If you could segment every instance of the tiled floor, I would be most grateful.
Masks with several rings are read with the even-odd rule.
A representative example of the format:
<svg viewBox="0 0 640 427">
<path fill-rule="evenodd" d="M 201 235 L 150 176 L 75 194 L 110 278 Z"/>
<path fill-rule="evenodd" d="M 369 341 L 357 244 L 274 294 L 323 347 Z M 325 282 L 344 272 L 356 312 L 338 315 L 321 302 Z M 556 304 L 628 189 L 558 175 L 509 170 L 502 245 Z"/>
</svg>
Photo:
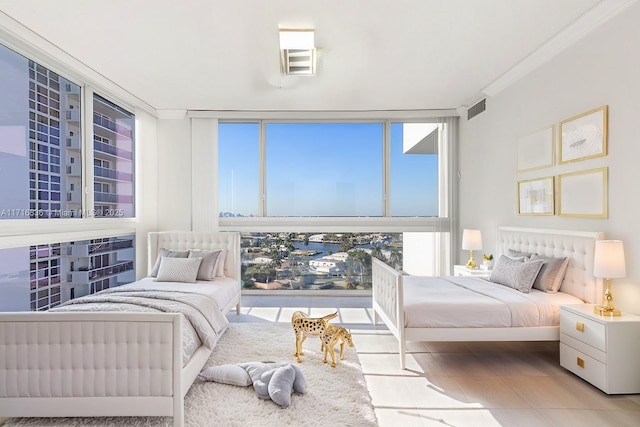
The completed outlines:
<svg viewBox="0 0 640 427">
<path fill-rule="evenodd" d="M 370 298 L 352 297 L 329 298 L 321 297 L 294 297 L 244 296 L 242 315 L 229 314 L 232 322 L 290 322 L 292 311 L 303 310 L 312 316 L 326 314 L 336 309 L 340 314 L 331 324 L 341 324 L 350 328 L 380 426 L 536 426 L 604 427 L 640 426 L 640 395 L 609 396 L 560 367 L 557 342 L 521 343 L 410 343 L 406 370 L 400 370 L 397 342 L 383 326 L 373 327 Z"/>
</svg>

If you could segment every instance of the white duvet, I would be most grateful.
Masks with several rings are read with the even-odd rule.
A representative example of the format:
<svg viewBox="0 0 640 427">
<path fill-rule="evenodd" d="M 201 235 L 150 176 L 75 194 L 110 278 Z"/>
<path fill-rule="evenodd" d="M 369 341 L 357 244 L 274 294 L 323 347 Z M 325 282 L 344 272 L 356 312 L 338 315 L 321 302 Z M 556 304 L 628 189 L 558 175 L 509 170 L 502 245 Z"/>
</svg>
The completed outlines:
<svg viewBox="0 0 640 427">
<path fill-rule="evenodd" d="M 585 302 L 573 296 L 561 292 L 552 294 L 533 289 L 527 294 L 508 287 L 479 278 L 464 276 L 439 277 L 403 276 L 405 327 L 414 328 L 469 328 L 559 326 L 559 304 L 580 304 Z"/>
</svg>

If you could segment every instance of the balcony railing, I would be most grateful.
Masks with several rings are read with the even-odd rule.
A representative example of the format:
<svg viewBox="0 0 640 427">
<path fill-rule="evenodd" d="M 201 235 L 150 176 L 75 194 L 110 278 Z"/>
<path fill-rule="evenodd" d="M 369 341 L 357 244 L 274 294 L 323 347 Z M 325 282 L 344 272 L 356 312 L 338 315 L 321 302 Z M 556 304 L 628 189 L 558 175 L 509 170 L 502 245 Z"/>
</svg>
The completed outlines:
<svg viewBox="0 0 640 427">
<path fill-rule="evenodd" d="M 114 251 L 122 249 L 131 248 L 133 247 L 133 240 L 124 240 L 126 241 L 109 242 L 97 243 L 89 245 L 88 254 L 94 254 Z"/>
<path fill-rule="evenodd" d="M 94 150 L 104 153 L 112 155 L 118 157 L 130 160 L 134 157 L 131 152 L 114 146 L 109 144 L 101 143 L 103 142 L 94 141 Z"/>
<path fill-rule="evenodd" d="M 96 202 L 109 203 L 118 203 L 129 204 L 133 203 L 133 197 L 126 195 L 121 195 L 114 193 L 94 192 L 94 199 Z"/>
<path fill-rule="evenodd" d="M 92 270 L 89 273 L 89 281 L 93 281 L 101 279 L 118 274 L 124 272 L 133 270 L 134 262 L 132 261 L 128 261 L 109 266 Z"/>
<path fill-rule="evenodd" d="M 85 284 L 120 274 L 126 272 L 134 270 L 134 261 L 124 261 L 122 262 L 104 267 L 92 269 L 83 269 L 76 271 L 71 271 L 73 284 Z"/>
<path fill-rule="evenodd" d="M 128 128 L 118 124 L 113 121 L 94 113 L 93 120 L 94 124 L 102 127 L 118 134 L 124 136 L 128 138 L 132 138 L 133 134 L 132 130 Z"/>
<path fill-rule="evenodd" d="M 94 166 L 94 176 L 111 179 L 119 181 L 128 182 L 133 182 L 133 176 L 131 173 L 121 172 L 110 169 L 97 166 Z"/>
</svg>

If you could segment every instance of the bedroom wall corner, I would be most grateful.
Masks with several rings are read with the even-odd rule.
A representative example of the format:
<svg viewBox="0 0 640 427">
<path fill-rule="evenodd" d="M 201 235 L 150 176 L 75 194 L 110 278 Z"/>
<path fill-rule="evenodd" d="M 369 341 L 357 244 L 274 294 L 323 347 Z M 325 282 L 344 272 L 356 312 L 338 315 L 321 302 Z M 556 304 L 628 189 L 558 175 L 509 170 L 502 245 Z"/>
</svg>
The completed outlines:
<svg viewBox="0 0 640 427">
<path fill-rule="evenodd" d="M 136 111 L 136 166 L 137 170 L 136 191 L 137 198 L 136 213 L 137 222 L 136 231 L 136 279 L 146 276 L 147 270 L 147 236 L 149 232 L 157 230 L 158 216 L 158 136 L 157 129 L 158 119 L 143 111 Z"/>
<path fill-rule="evenodd" d="M 487 110 L 472 119 L 460 118 L 459 168 L 461 176 L 459 196 L 459 228 L 478 228 L 483 232 L 483 252 L 495 251 L 497 225 L 560 229 L 567 229 L 604 232 L 606 238 L 624 240 L 627 278 L 612 280 L 612 286 L 617 308 L 640 315 L 640 266 L 635 261 L 640 255 L 640 229 L 635 226 L 640 203 L 635 187 L 640 147 L 636 140 L 640 134 L 640 81 L 637 76 L 640 65 L 640 51 L 626 49 L 627 41 L 640 39 L 640 3 L 635 3 L 572 45 L 563 50 L 546 63 L 499 93 L 487 98 Z M 554 166 L 523 173 L 516 172 L 517 140 L 521 137 L 602 105 L 608 105 L 608 152 L 606 156 L 559 165 L 556 158 Z M 550 176 L 580 171 L 608 167 L 608 219 L 595 219 L 558 216 L 518 216 L 516 197 L 517 181 Z M 460 250 L 457 256 L 458 264 L 467 255 Z"/>
</svg>

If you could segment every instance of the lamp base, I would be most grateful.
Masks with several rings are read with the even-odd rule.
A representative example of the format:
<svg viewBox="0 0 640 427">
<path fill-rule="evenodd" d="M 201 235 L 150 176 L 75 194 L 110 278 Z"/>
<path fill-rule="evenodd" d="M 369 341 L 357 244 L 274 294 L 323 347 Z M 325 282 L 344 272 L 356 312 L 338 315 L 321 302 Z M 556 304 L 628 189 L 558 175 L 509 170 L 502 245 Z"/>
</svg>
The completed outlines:
<svg viewBox="0 0 640 427">
<path fill-rule="evenodd" d="M 477 267 L 477 266 L 476 262 L 472 259 L 471 259 L 466 263 L 466 267 L 469 269 L 476 269 Z"/>
<path fill-rule="evenodd" d="M 603 316 L 621 316 L 621 311 L 614 308 L 609 307 L 600 305 L 596 305 L 595 307 L 594 305 L 594 313 Z"/>
</svg>

